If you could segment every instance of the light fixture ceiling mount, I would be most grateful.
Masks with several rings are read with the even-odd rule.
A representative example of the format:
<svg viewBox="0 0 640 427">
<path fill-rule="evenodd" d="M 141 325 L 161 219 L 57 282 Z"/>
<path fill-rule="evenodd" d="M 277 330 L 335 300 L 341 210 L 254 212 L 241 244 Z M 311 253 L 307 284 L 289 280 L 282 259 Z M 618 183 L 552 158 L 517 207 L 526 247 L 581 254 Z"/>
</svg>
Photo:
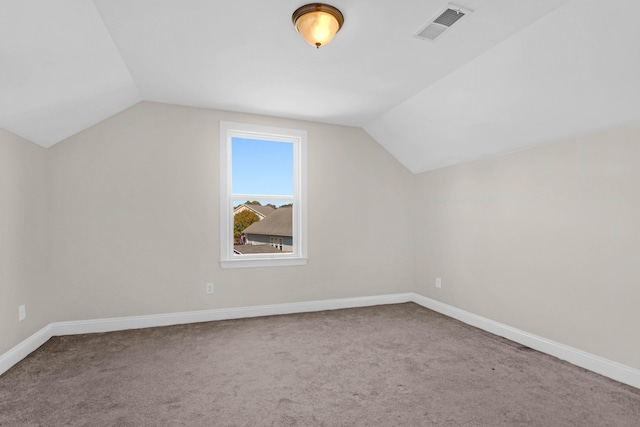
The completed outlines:
<svg viewBox="0 0 640 427">
<path fill-rule="evenodd" d="M 292 18 L 293 25 L 307 43 L 318 48 L 327 44 L 331 41 L 337 32 L 341 29 L 344 22 L 344 18 L 341 12 L 336 8 L 327 4 L 317 3 L 313 3 L 302 6 L 293 13 Z"/>
</svg>

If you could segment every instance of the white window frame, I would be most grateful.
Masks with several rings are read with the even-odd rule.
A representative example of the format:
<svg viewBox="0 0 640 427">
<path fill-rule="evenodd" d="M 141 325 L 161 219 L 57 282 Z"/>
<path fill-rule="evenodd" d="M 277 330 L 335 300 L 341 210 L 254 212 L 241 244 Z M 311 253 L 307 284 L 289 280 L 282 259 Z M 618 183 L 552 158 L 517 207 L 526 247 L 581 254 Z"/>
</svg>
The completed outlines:
<svg viewBox="0 0 640 427">
<path fill-rule="evenodd" d="M 220 263 L 223 268 L 265 267 L 299 265 L 305 265 L 308 259 L 307 250 L 307 131 L 234 122 L 221 121 L 220 126 Z M 294 183 L 293 196 L 246 194 L 232 194 L 232 141 L 234 137 L 259 140 L 288 142 L 293 144 L 294 160 Z M 292 224 L 294 252 L 290 253 L 278 253 L 234 255 L 233 236 L 233 201 L 238 199 L 249 200 L 280 201 L 286 201 L 293 204 L 293 220 Z"/>
</svg>

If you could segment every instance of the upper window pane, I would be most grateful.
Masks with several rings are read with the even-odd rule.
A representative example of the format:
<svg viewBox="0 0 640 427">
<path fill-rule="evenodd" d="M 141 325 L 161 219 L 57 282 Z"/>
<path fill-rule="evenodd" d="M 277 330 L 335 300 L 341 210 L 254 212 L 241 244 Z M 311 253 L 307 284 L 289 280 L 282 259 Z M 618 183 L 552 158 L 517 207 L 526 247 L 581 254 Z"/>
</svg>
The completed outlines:
<svg viewBox="0 0 640 427">
<path fill-rule="evenodd" d="M 289 142 L 258 140 L 232 137 L 232 194 L 281 195 L 294 196 L 294 144 Z"/>
</svg>

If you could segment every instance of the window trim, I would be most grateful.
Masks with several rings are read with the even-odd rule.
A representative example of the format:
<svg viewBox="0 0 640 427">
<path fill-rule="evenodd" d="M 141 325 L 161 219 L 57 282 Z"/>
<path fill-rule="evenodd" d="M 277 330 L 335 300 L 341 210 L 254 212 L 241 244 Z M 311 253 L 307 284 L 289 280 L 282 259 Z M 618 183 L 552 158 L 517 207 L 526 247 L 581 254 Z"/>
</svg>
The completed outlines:
<svg viewBox="0 0 640 427">
<path fill-rule="evenodd" d="M 303 130 L 266 126 L 234 122 L 220 121 L 220 261 L 222 268 L 269 267 L 278 266 L 305 265 L 308 259 L 307 244 L 307 132 Z M 233 201 L 240 196 L 252 201 L 256 198 L 263 200 L 282 200 L 285 196 L 271 195 L 233 195 L 232 190 L 232 155 L 231 150 L 233 137 L 289 142 L 294 143 L 294 195 L 285 197 L 293 202 L 293 253 L 253 254 L 234 256 L 233 235 Z"/>
</svg>

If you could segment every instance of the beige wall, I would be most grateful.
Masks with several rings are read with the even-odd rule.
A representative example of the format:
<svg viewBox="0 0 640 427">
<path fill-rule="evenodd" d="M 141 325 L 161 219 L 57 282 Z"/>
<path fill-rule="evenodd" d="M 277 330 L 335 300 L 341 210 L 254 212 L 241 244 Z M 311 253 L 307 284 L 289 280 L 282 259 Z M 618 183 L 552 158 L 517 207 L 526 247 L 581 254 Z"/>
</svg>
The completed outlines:
<svg viewBox="0 0 640 427">
<path fill-rule="evenodd" d="M 48 294 L 51 283 L 45 273 L 48 261 L 47 238 L 47 204 L 46 189 L 47 177 L 46 150 L 0 128 L 0 355 L 48 324 L 49 316 Z M 23 322 L 18 322 L 18 306 L 23 304 L 27 307 L 27 317 Z"/>
<path fill-rule="evenodd" d="M 640 192 L 640 124 L 499 157 L 413 176 L 361 129 L 143 102 L 47 150 L 2 131 L 0 142 L 0 355 L 50 322 L 361 296 L 413 291 L 491 319 L 640 369 L 640 311 L 637 307 L 640 296 Z M 298 267 L 222 270 L 219 265 L 218 125 L 220 120 L 305 129 L 309 134 L 309 265 Z M 27 321 L 17 322 L 17 305 L 27 304 Z M 212 281 L 217 285 L 214 295 L 204 294 L 204 283 Z M 434 289 L 435 277 L 443 277 L 443 289 Z"/>
<path fill-rule="evenodd" d="M 416 280 L 418 293 L 488 318 L 640 369 L 640 165 L 640 124 L 613 130 L 499 157 L 429 172 L 417 176 L 417 213 L 412 237 L 416 243 Z M 435 277 L 443 277 L 443 289 L 435 289 Z"/>
<path fill-rule="evenodd" d="M 52 269 L 56 284 L 58 309 L 54 321 L 74 320 L 362 296 L 412 291 L 411 255 L 404 244 L 408 235 L 407 207 L 413 176 L 361 129 L 143 102 L 57 145 L 50 149 L 52 216 Z M 308 131 L 309 259 L 308 266 L 276 268 L 221 269 L 219 263 L 219 192 L 219 120 L 304 129 Z M 211 281 L 217 286 L 213 295 L 205 295 L 205 283 Z"/>
</svg>

